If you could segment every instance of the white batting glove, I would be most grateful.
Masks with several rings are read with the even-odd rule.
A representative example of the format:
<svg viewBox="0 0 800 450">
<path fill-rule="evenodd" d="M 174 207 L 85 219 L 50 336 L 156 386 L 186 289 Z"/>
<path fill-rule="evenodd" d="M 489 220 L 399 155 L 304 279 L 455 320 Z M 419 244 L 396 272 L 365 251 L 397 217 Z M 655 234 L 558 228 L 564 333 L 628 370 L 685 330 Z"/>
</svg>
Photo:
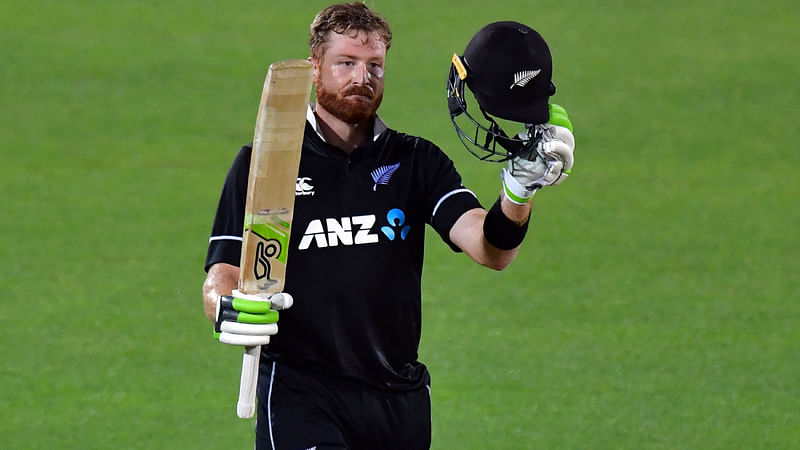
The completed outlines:
<svg viewBox="0 0 800 450">
<path fill-rule="evenodd" d="M 550 108 L 550 121 L 544 124 L 535 125 L 533 136 L 541 135 L 541 141 L 534 147 L 518 155 L 509 161 L 508 169 L 503 169 L 502 174 L 504 193 L 513 203 L 524 204 L 530 201 L 536 191 L 542 187 L 560 184 L 567 178 L 574 164 L 574 153 L 575 141 L 572 132 L 572 125 L 563 107 L 551 103 Z M 525 138 L 524 133 L 520 133 L 520 138 Z"/>
<path fill-rule="evenodd" d="M 250 295 L 234 290 L 231 296 L 220 296 L 217 301 L 215 328 L 215 338 L 224 343 L 232 345 L 255 346 L 268 344 L 271 336 L 275 335 L 278 331 L 277 323 L 279 316 L 278 310 L 288 309 L 293 303 L 293 298 L 289 293 L 264 294 Z"/>
</svg>

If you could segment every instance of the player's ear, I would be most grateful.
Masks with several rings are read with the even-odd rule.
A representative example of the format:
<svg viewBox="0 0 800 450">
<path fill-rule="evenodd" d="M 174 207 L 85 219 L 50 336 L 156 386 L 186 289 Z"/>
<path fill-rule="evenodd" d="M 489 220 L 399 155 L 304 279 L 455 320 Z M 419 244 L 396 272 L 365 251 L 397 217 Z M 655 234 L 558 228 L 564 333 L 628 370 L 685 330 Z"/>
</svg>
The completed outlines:
<svg viewBox="0 0 800 450">
<path fill-rule="evenodd" d="M 312 56 L 308 57 L 308 61 L 312 63 L 313 67 L 312 74 L 312 82 L 317 83 L 319 78 L 320 66 L 320 62 L 316 57 Z"/>
</svg>

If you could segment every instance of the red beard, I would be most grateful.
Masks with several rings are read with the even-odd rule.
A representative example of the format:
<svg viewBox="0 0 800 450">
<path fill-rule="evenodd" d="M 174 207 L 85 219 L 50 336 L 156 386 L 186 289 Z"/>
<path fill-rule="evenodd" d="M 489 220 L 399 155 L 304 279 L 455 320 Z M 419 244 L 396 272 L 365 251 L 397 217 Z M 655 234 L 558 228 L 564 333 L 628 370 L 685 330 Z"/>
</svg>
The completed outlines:
<svg viewBox="0 0 800 450">
<path fill-rule="evenodd" d="M 318 81 L 316 85 L 316 100 L 323 108 L 334 116 L 346 123 L 355 125 L 360 124 L 372 118 L 375 114 L 382 101 L 382 94 L 376 97 L 373 91 L 365 86 L 355 86 L 348 88 L 343 91 L 338 93 L 327 90 L 321 81 Z"/>
</svg>

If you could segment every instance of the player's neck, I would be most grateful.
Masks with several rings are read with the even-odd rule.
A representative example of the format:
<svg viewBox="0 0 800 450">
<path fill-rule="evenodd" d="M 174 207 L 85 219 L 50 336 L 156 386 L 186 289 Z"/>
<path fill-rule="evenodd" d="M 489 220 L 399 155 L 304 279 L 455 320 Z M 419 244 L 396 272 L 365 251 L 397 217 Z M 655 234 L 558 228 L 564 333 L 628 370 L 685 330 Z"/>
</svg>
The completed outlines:
<svg viewBox="0 0 800 450">
<path fill-rule="evenodd" d="M 373 126 L 374 116 L 358 124 L 351 124 L 343 121 L 333 115 L 322 107 L 321 105 L 317 104 L 314 112 L 317 118 L 318 124 L 323 135 L 328 143 L 340 149 L 346 153 L 350 153 L 359 146 L 371 138 Z"/>
</svg>

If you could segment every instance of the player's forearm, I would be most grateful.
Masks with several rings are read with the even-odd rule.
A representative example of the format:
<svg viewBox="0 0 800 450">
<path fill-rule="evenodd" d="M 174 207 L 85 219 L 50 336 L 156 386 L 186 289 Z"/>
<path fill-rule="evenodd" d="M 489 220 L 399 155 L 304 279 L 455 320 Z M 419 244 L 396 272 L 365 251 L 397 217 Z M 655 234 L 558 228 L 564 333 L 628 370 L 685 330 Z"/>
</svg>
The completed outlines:
<svg viewBox="0 0 800 450">
<path fill-rule="evenodd" d="M 518 226 L 523 226 L 529 219 L 532 207 L 532 201 L 530 201 L 521 205 L 510 201 L 507 196 L 501 195 L 501 209 L 504 215 Z"/>
<path fill-rule="evenodd" d="M 507 250 L 498 249 L 489 243 L 483 238 L 483 250 L 484 260 L 481 264 L 485 266 L 499 271 L 503 270 L 512 263 L 518 253 L 519 249 L 518 247 L 513 249 Z"/>
<path fill-rule="evenodd" d="M 482 240 L 483 252 L 486 256 L 487 260 L 486 266 L 499 270 L 503 270 L 515 259 L 519 249 L 519 245 L 515 245 L 512 249 L 510 245 L 501 246 L 502 248 L 498 248 L 496 242 L 492 242 L 492 238 L 487 238 L 486 220 L 490 213 L 487 213 L 483 220 L 482 226 L 483 236 Z M 521 231 L 524 237 L 531 211 L 531 202 L 520 205 L 510 201 L 507 197 L 501 195 L 500 206 L 502 213 L 509 222 L 512 222 L 507 225 L 515 231 L 509 233 L 515 235 Z"/>
<path fill-rule="evenodd" d="M 465 213 L 459 218 L 451 229 L 450 234 L 451 241 L 464 251 L 474 261 L 484 266 L 497 270 L 503 270 L 511 263 L 518 253 L 518 246 L 503 249 L 491 244 L 484 234 L 484 224 L 488 215 L 487 211 L 481 208 L 476 208 Z M 526 212 L 530 208 L 519 211 L 512 210 L 517 220 L 523 227 L 528 217 Z"/>
<path fill-rule="evenodd" d="M 205 281 L 203 285 L 203 302 L 205 315 L 213 322 L 215 321 L 216 311 L 216 304 L 217 298 L 222 295 L 230 295 L 233 290 L 237 288 L 239 275 L 239 268 L 235 266 L 223 263 L 218 263 L 210 267 Z"/>
<path fill-rule="evenodd" d="M 501 195 L 499 200 L 483 215 L 481 226 L 482 238 L 481 237 L 482 252 L 485 257 L 485 265 L 496 270 L 503 270 L 515 259 L 521 244 L 526 235 L 531 211 L 531 201 L 520 204 L 512 201 L 505 195 Z"/>
</svg>

